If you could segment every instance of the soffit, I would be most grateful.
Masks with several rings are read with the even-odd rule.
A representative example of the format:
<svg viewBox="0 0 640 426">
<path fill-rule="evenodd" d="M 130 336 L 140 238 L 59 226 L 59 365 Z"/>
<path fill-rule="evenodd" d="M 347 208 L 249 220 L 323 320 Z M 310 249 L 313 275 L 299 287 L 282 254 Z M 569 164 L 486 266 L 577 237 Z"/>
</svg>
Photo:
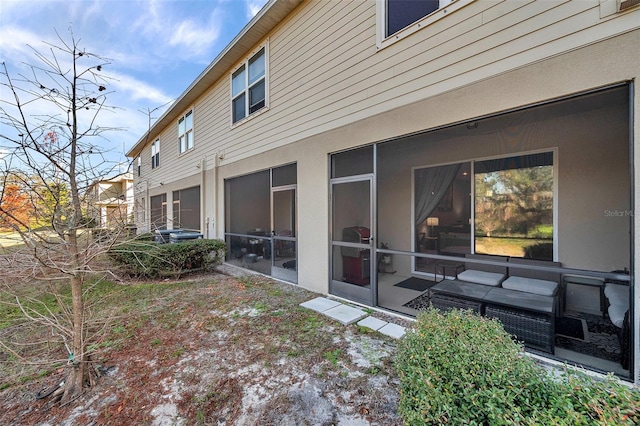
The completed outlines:
<svg viewBox="0 0 640 426">
<path fill-rule="evenodd" d="M 270 31 L 274 28 L 304 0 L 270 0 L 260 11 L 242 30 L 213 61 L 188 87 L 183 93 L 153 125 L 148 133 L 142 136 L 126 155 L 131 158 L 137 156 L 147 143 L 157 137 L 162 130 L 173 123 L 184 110 L 194 103 L 196 99 L 200 96 L 220 79 L 225 76 L 230 69 L 247 55 L 252 48 L 266 37 Z"/>
</svg>

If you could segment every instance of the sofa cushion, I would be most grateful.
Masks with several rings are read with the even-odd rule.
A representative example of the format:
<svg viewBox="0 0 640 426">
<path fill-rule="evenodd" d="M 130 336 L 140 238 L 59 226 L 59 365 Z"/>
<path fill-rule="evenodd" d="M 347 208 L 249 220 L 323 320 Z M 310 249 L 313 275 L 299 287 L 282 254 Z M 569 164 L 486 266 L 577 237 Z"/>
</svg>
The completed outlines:
<svg viewBox="0 0 640 426">
<path fill-rule="evenodd" d="M 468 282 L 497 287 L 504 280 L 505 274 L 468 269 L 458 274 L 458 280 Z"/>
<path fill-rule="evenodd" d="M 624 317 L 629 308 L 628 306 L 616 305 L 611 305 L 608 309 L 608 314 L 611 321 L 616 327 L 621 328 L 623 327 Z"/>
<path fill-rule="evenodd" d="M 609 303 L 608 314 L 611 321 L 616 327 L 621 328 L 623 327 L 624 317 L 629 308 L 629 286 L 606 283 L 604 292 Z"/>
<path fill-rule="evenodd" d="M 604 293 L 608 300 L 610 304 L 621 304 L 629 306 L 629 287 L 624 285 L 612 284 L 607 283 L 605 286 Z"/>
<path fill-rule="evenodd" d="M 502 283 L 503 288 L 514 290 L 546 296 L 553 296 L 557 293 L 558 283 L 552 281 L 516 276 L 511 276 Z"/>
</svg>

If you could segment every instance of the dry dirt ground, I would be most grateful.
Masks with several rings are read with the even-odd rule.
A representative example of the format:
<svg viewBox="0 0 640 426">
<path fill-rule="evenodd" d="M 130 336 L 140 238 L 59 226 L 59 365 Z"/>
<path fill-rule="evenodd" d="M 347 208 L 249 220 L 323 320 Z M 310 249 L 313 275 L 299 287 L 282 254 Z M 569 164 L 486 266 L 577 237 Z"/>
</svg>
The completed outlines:
<svg viewBox="0 0 640 426">
<path fill-rule="evenodd" d="M 64 368 L 60 367 L 7 383 L 3 363 L 10 357 L 0 352 L 0 425 L 298 425 L 394 425 L 402 423 L 396 411 L 399 398 L 397 378 L 392 365 L 397 341 L 354 325 L 345 326 L 297 305 L 318 295 L 293 286 L 254 276 L 237 277 L 216 273 L 160 282 L 124 282 L 119 284 L 110 314 L 113 319 L 97 343 L 94 358 L 101 373 L 96 385 L 70 404 L 62 407 L 47 398 L 36 400 L 35 393 L 62 380 Z M 53 355 L 43 351 L 41 359 Z M 6 331 L 0 338 L 9 338 Z"/>
</svg>

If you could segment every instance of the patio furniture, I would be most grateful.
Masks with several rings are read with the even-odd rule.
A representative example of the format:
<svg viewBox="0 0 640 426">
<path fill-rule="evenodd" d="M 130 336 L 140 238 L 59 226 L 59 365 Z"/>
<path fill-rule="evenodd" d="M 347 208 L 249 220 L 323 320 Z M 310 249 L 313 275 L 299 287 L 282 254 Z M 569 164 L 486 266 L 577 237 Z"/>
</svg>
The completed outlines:
<svg viewBox="0 0 640 426">
<path fill-rule="evenodd" d="M 446 278 L 448 268 L 452 272 L 455 279 L 458 279 L 458 274 L 464 270 L 465 266 L 463 262 L 451 261 L 437 261 L 435 269 L 435 277 L 437 282 L 438 280 L 439 271 L 442 276 L 442 281 Z"/>
<path fill-rule="evenodd" d="M 567 309 L 567 290 L 569 285 L 573 286 L 577 286 L 598 287 L 599 291 L 599 303 L 601 314 L 605 318 L 607 308 L 604 293 L 604 281 L 602 278 L 588 277 L 577 275 L 572 275 L 568 274 L 563 276 L 563 287 L 561 292 L 562 304 L 561 308 L 563 312 Z"/>
<path fill-rule="evenodd" d="M 460 281 L 452 280 L 444 280 L 430 288 L 431 304 L 442 311 L 447 311 L 454 308 L 461 309 L 469 309 L 479 314 L 483 314 L 483 299 L 486 294 L 491 288 L 487 286 L 477 285 Z"/>
<path fill-rule="evenodd" d="M 555 322 L 557 299 L 553 296 L 542 295 L 502 288 L 492 288 L 482 300 L 486 303 L 485 316 L 499 319 L 507 332 L 514 335 L 528 346 L 536 348 L 550 353 L 554 353 L 555 331 Z"/>
<path fill-rule="evenodd" d="M 499 286 L 502 281 L 506 278 L 507 272 L 507 263 L 508 258 L 503 256 L 482 255 L 474 254 L 468 254 L 464 258 L 475 260 L 483 260 L 504 263 L 504 266 L 480 264 L 469 264 L 468 268 L 464 271 L 457 274 L 457 280 L 490 286 Z"/>
<path fill-rule="evenodd" d="M 630 365 L 630 342 L 631 338 L 630 327 L 630 288 L 627 282 L 616 281 L 612 280 L 605 280 L 604 292 L 608 306 L 607 311 L 610 320 L 617 328 L 619 341 L 621 348 L 621 355 L 620 362 L 624 369 L 628 369 Z"/>
<path fill-rule="evenodd" d="M 530 347 L 553 353 L 555 340 L 555 318 L 558 313 L 559 305 L 558 299 L 559 275 L 553 272 L 524 269 L 518 265 L 557 266 L 558 262 L 545 262 L 523 259 L 509 259 L 505 266 L 495 265 L 474 264 L 472 268 L 457 274 L 458 280 L 444 280 L 434 286 L 430 290 L 432 306 L 444 311 L 454 308 L 469 309 L 481 315 L 499 319 L 507 332 L 513 335 Z M 493 256 L 471 255 L 467 257 L 502 262 L 508 259 Z"/>
</svg>

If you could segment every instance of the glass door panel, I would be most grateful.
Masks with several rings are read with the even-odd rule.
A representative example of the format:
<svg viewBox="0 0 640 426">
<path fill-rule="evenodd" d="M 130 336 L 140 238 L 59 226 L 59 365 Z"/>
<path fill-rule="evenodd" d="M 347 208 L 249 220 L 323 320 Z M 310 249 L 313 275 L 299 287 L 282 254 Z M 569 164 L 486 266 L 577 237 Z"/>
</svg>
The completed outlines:
<svg viewBox="0 0 640 426">
<path fill-rule="evenodd" d="M 331 275 L 331 293 L 358 302 L 374 306 L 374 298 L 375 276 L 372 272 L 375 262 L 371 262 L 371 256 L 373 248 L 372 221 L 372 178 L 366 178 L 353 178 L 337 180 L 332 183 L 331 199 L 332 203 L 332 218 L 331 231 L 332 238 Z"/>
<path fill-rule="evenodd" d="M 287 187 L 285 188 L 276 188 L 272 189 L 272 202 L 273 234 L 272 239 L 273 245 L 272 268 L 272 276 L 291 282 L 297 283 L 297 249 L 296 226 L 296 187 Z"/>
</svg>

